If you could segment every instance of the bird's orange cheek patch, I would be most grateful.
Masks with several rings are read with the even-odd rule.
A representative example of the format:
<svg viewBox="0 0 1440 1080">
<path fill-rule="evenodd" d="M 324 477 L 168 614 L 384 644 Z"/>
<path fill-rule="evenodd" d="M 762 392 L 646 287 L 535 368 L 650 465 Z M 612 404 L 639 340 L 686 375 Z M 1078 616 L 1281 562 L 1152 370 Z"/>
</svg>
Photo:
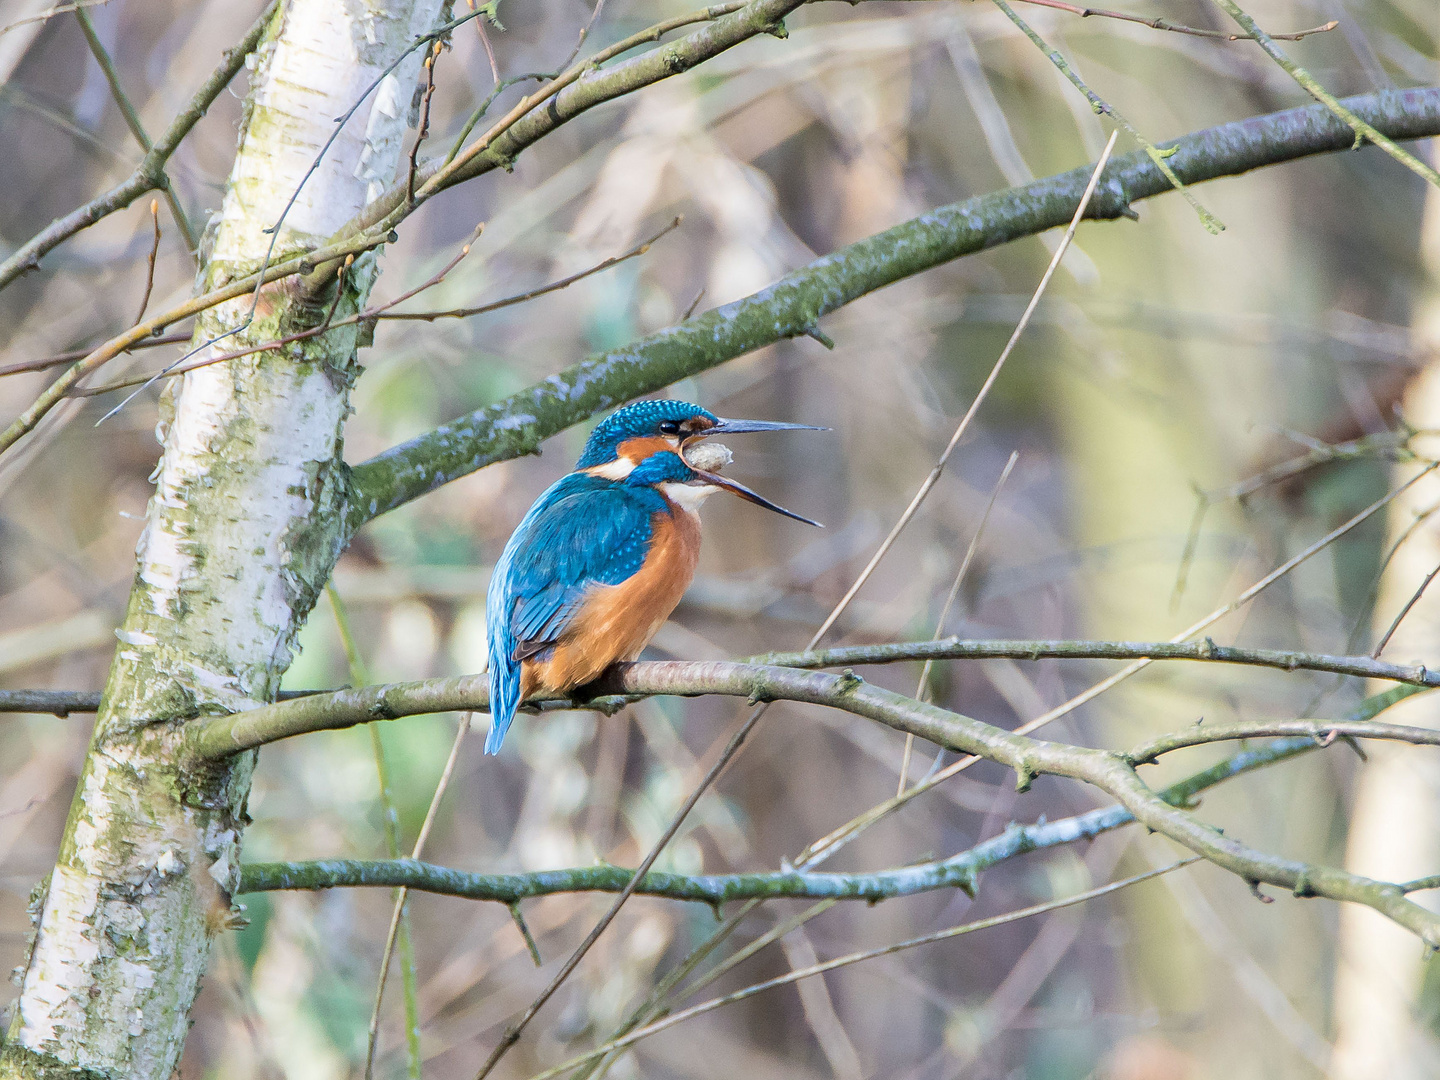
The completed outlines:
<svg viewBox="0 0 1440 1080">
<path fill-rule="evenodd" d="M 654 453 L 675 452 L 677 444 L 659 436 L 645 436 L 622 441 L 617 447 L 617 456 L 626 458 L 637 464 L 647 459 Z"/>
</svg>

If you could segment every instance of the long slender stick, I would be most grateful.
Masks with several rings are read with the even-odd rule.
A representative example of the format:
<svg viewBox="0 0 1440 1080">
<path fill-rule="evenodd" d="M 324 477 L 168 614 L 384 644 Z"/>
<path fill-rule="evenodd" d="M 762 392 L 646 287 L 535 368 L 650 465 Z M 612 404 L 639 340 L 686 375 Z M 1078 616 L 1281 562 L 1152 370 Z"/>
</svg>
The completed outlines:
<svg viewBox="0 0 1440 1080">
<path fill-rule="evenodd" d="M 941 637 L 947 619 L 976 552 L 997 498 L 1018 458 L 1018 452 L 1012 453 L 993 488 L 978 524 L 965 553 L 943 606 L 936 622 L 936 627 L 931 640 L 938 641 Z M 897 795 L 903 794 L 907 784 L 915 737 L 907 733 L 898 780 Z M 927 658 L 922 667 L 914 697 L 921 701 L 929 700 L 928 695 L 930 679 L 933 667 L 933 660 Z"/>
<path fill-rule="evenodd" d="M 1171 643 L 1180 643 L 1199 634 L 1239 608 L 1313 556 L 1377 513 L 1414 484 L 1440 466 L 1439 462 L 1429 465 L 1407 481 L 1254 583 L 1230 602 L 1220 607 L 1170 639 Z M 1018 734 L 1028 734 L 1066 715 L 1153 663 L 1149 658 L 1134 661 L 1123 669 L 1065 702 L 1015 729 Z"/>
<path fill-rule="evenodd" d="M 739 751 L 767 708 L 763 705 L 753 711 L 728 742 L 726 747 L 674 816 L 639 867 L 630 882 L 552 980 L 514 1025 L 508 1028 L 475 1078 L 484 1080 L 549 998 L 556 992 L 622 908 L 692 810 Z M 812 638 L 807 648 L 813 648 L 839 617 L 873 571 L 938 480 L 949 457 L 993 385 L 1069 245 L 1096 189 L 1114 146 L 1116 134 L 1112 133 L 1079 203 L 1068 228 L 1016 328 L 937 463 L 877 553 Z"/>
<path fill-rule="evenodd" d="M 1212 39 L 1228 41 L 1255 40 L 1253 34 L 1238 34 L 1177 24 L 1162 18 L 1153 18 L 1105 9 L 1079 6 L 1059 0 L 1021 0 L 1029 4 L 1067 12 L 1085 18 L 1092 17 L 1130 22 L 1159 30 Z M 1291 33 L 1269 35 L 1276 40 L 1299 41 L 1307 37 L 1331 31 L 1339 26 L 1338 20 L 1331 20 L 1323 24 L 1307 29 Z"/>
<path fill-rule="evenodd" d="M 939 479 L 951 455 L 985 399 L 1033 314 L 1078 227 L 1113 150 L 1119 132 L 1112 132 L 1066 231 L 1038 285 L 1001 353 L 934 466 L 901 516 L 850 588 L 816 633 L 809 647 L 813 648 L 835 622 L 877 567 Z"/>
<path fill-rule="evenodd" d="M 1040 904 L 873 949 L 856 952 L 799 969 L 674 1013 L 575 1057 L 555 1067 L 533 1075 L 529 1080 L 551 1080 L 598 1057 L 632 1045 L 647 1037 L 690 1019 L 753 996 L 759 993 L 846 966 L 980 930 L 1007 924 L 1088 901 L 1193 864 L 1200 858 L 1196 855 L 1167 866 L 1089 890 L 1063 899 Z"/>
<path fill-rule="evenodd" d="M 371 1080 L 385 977 L 388 973 L 389 951 L 398 939 L 401 953 L 406 1019 L 406 1037 L 410 1080 L 419 1080 L 421 1065 L 418 1025 L 418 1004 L 413 947 L 405 904 L 405 890 L 397 888 L 396 897 L 398 917 L 392 920 L 386 953 L 375 996 L 369 1028 L 365 1080 Z M 400 824 L 392 793 L 389 771 L 383 744 L 377 726 L 370 725 L 370 739 L 376 770 L 386 846 L 392 860 L 400 857 Z M 353 681 L 363 685 L 369 680 L 368 672 L 351 629 L 347 611 L 332 582 L 327 582 L 326 591 Z"/>
<path fill-rule="evenodd" d="M 838 647 L 823 650 L 767 653 L 747 658 L 745 662 L 774 667 L 814 669 L 919 661 L 1007 659 L 1037 661 L 1041 659 L 1191 661 L 1267 667 L 1289 672 L 1306 671 L 1393 682 L 1425 689 L 1440 687 L 1440 668 L 1383 662 L 1368 656 L 1331 655 L 1291 650 L 1248 648 L 1217 644 L 1213 640 L 1165 642 L 1070 640 L 992 640 L 952 637 L 935 640 Z M 0 690 L 0 713 L 24 712 L 62 716 L 97 711 L 99 691 Z M 603 697 L 577 702 L 566 699 L 539 703 L 537 707 L 571 709 L 584 706 L 612 711 L 629 702 L 629 698 Z M 469 704 L 451 702 L 414 708 L 413 712 L 452 711 L 456 708 L 486 707 L 486 701 L 465 699 Z M 408 715 L 399 696 L 389 687 L 384 696 L 388 714 Z M 326 691 L 282 691 L 281 701 L 325 697 Z M 274 733 L 273 738 L 288 737 L 308 729 L 300 727 Z M 254 727 L 254 718 L 246 719 L 247 726 Z M 416 689 L 433 684 L 416 683 Z"/>
<path fill-rule="evenodd" d="M 94 396 L 135 386 L 147 386 L 159 379 L 177 376 L 196 369 L 266 351 L 323 334 L 330 330 L 373 320 L 433 321 L 442 318 L 464 318 L 488 313 L 525 302 L 565 288 L 577 282 L 628 260 L 647 254 L 653 244 L 680 224 L 683 219 L 679 217 L 646 240 L 620 255 L 610 257 L 580 271 L 531 290 L 473 307 L 421 312 L 393 312 L 395 306 L 440 283 L 470 251 L 472 245 L 483 229 L 483 223 L 449 262 L 427 281 L 396 298 L 373 306 L 362 312 L 267 342 L 185 363 L 178 361 L 153 374 L 70 391 L 72 396 Z M 336 304 L 341 296 L 337 289 Z"/>
<path fill-rule="evenodd" d="M 1422 597 L 1431 584 L 1440 573 L 1440 565 L 1438 565 L 1427 574 L 1418 587 L 1396 615 L 1372 651 L 1371 658 L 1378 658 L 1398 629 L 1402 622 Z"/>
<path fill-rule="evenodd" d="M 409 892 L 408 886 L 400 886 L 396 891 L 378 976 L 369 1029 L 364 1073 L 367 1078 L 372 1076 L 378 1041 L 379 1014 L 390 965 L 398 935 L 401 931 Z M 467 712 L 461 715 L 457 733 L 410 856 L 413 861 L 421 860 L 432 827 L 445 792 L 448 787 L 464 738 L 470 727 L 471 714 Z M 418 1039 L 418 1031 L 407 1009 L 407 1046 Z M 412 1065 L 418 1063 L 419 1058 L 412 1054 Z"/>
<path fill-rule="evenodd" d="M 153 233 L 152 243 L 147 260 L 147 269 L 145 285 L 137 315 L 134 321 L 138 324 L 143 319 L 152 294 L 158 253 L 162 236 L 158 218 L 158 201 L 152 198 L 149 209 L 152 221 Z"/>
</svg>

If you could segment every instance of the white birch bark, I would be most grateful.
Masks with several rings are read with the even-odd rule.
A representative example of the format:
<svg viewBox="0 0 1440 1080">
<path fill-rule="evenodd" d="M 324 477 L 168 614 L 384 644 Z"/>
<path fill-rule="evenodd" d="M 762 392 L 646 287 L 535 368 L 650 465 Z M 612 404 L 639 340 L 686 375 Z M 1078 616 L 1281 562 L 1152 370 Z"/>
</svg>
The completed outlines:
<svg viewBox="0 0 1440 1080">
<path fill-rule="evenodd" d="M 137 574 L 88 759 L 78 786 L 55 870 L 37 899 L 38 927 L 0 1064 L 0 1077 L 104 1076 L 167 1080 L 178 1059 L 214 935 L 228 925 L 253 758 L 199 776 L 179 768 L 174 751 L 179 717 L 235 710 L 272 699 L 292 653 L 294 636 L 338 557 L 345 488 L 341 451 L 349 388 L 356 373 L 354 328 L 281 349 L 191 371 L 162 406 L 163 454 L 138 556 Z M 202 279 L 208 288 L 256 269 L 271 241 L 268 234 L 343 112 L 416 37 L 436 25 L 446 0 L 293 0 L 279 15 L 260 53 L 236 159 Z M 423 50 L 410 55 L 357 112 L 296 199 L 276 248 L 277 257 L 330 235 L 396 175 Z M 277 284 L 263 293 L 253 326 L 214 347 L 228 351 L 320 323 L 331 300 L 302 301 L 290 286 Z M 241 324 L 250 304 L 242 300 L 207 314 L 196 329 L 197 344 Z M 341 313 L 363 302 L 375 271 L 367 258 L 347 275 Z"/>
<path fill-rule="evenodd" d="M 1440 1041 L 1417 1016 L 1416 1007 L 1423 982 L 1426 957 L 1411 935 L 1359 905 L 1343 905 L 1340 911 L 1339 961 L 1334 1004 L 1336 1039 L 1330 1073 L 1337 1080 L 1427 1080 L 1440 1074 Z M 1440 871 L 1440 758 L 1406 746 L 1366 746 L 1371 761 L 1359 769 L 1347 845 L 1346 869 L 1382 880 L 1407 881 Z M 1399 551 L 1385 574 L 1376 611 L 1376 634 L 1382 634 L 1440 560 L 1440 517 L 1431 517 Z M 1434 583 L 1411 610 L 1385 651 L 1386 660 L 1440 665 L 1440 582 Z M 1429 189 L 1422 246 L 1431 281 L 1413 320 L 1417 336 L 1433 356 L 1440 356 L 1440 199 Z M 1440 429 L 1440 360 L 1433 360 L 1408 389 L 1404 401 L 1405 420 L 1419 429 Z M 1433 475 L 1418 482 L 1391 505 L 1390 526 L 1392 541 L 1415 522 L 1415 516 L 1440 504 L 1440 482 Z M 1440 700 L 1428 693 L 1398 704 L 1387 718 L 1395 723 L 1440 727 Z M 1431 437 L 1416 447 L 1427 457 L 1440 453 L 1440 440 Z M 1396 467 L 1396 480 L 1410 479 L 1420 466 L 1411 464 Z M 1435 892 L 1414 895 L 1420 903 L 1435 903 Z"/>
</svg>

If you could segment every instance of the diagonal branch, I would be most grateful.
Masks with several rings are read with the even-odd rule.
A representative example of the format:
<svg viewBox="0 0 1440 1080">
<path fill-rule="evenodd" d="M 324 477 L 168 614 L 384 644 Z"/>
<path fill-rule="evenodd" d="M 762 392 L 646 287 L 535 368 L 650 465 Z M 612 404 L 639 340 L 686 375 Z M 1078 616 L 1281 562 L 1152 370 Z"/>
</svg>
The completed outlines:
<svg viewBox="0 0 1440 1080">
<path fill-rule="evenodd" d="M 1354 131 L 1357 146 L 1364 140 L 1372 142 L 1397 161 L 1433 185 L 1440 187 L 1440 173 L 1399 146 L 1390 138 L 1349 109 L 1326 90 L 1307 70 L 1296 63 L 1276 44 L 1273 36 L 1264 32 L 1253 19 L 1232 0 L 1215 0 L 1246 32 L 1246 36 L 1256 41 L 1265 52 L 1310 95 L 1323 104 Z"/>
<path fill-rule="evenodd" d="M 430 159 L 403 183 L 396 184 L 366 207 L 335 239 L 342 240 L 357 235 L 389 232 L 431 197 L 455 185 L 499 168 L 509 170 L 520 153 L 570 120 L 591 109 L 688 70 L 758 35 L 785 36 L 783 18 L 810 0 L 731 0 L 663 21 L 622 40 L 569 67 L 523 99 L 473 143 L 442 158 Z M 607 68 L 601 65 L 639 46 L 659 40 L 664 34 L 697 23 L 708 24 L 684 37 Z M 308 290 L 320 287 L 334 271 L 323 255 L 316 258 L 317 269 L 305 279 Z"/>
<path fill-rule="evenodd" d="M 272 0 L 238 44 L 224 53 L 219 65 L 126 180 L 61 218 L 57 219 L 0 263 L 0 290 L 24 273 L 38 268 L 41 257 L 67 239 L 110 214 L 127 206 L 148 191 L 167 188 L 164 171 L 165 164 L 209 107 L 244 65 L 247 57 L 256 49 L 280 4 L 280 0 Z"/>
<path fill-rule="evenodd" d="M 528 389 L 396 447 L 355 468 L 352 528 L 492 462 L 536 452 L 543 440 L 601 410 L 668 385 L 775 342 L 808 334 L 823 316 L 871 292 L 964 255 L 1067 224 L 1094 167 L 1083 166 L 1069 172 L 940 208 L 814 261 L 759 292 L 615 350 L 598 353 Z M 1190 185 L 1314 154 L 1350 149 L 1354 131 L 1318 104 L 1201 130 L 1160 146 L 1170 167 Z M 1346 98 L 1347 108 L 1396 140 L 1440 134 L 1440 89 L 1428 88 Z M 1126 214 L 1134 202 L 1172 190 L 1169 182 L 1143 151 L 1113 160 L 1087 216 L 1110 220 Z"/>
<path fill-rule="evenodd" d="M 113 98 L 132 135 L 146 155 L 153 150 L 153 145 L 132 103 L 123 88 L 112 59 L 100 39 L 88 14 L 83 7 L 76 7 L 75 14 L 90 49 L 107 81 Z M 166 200 L 192 260 L 197 260 L 198 239 L 180 203 L 171 181 L 163 166 L 156 171 L 157 183 Z"/>
</svg>

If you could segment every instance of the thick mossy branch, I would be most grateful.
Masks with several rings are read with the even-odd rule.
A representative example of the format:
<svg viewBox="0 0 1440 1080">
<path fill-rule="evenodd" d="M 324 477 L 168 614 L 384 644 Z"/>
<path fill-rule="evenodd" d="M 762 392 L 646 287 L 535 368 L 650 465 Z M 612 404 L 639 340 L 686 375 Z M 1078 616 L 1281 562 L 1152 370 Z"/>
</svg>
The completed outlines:
<svg viewBox="0 0 1440 1080">
<path fill-rule="evenodd" d="M 1138 821 L 1251 883 L 1268 883 L 1309 895 L 1366 904 L 1410 930 L 1433 947 L 1440 947 L 1440 917 L 1407 899 L 1399 886 L 1263 853 L 1243 844 L 1171 804 L 1142 782 L 1129 756 L 1027 737 L 870 685 L 849 671 L 838 674 L 719 661 L 644 663 L 614 666 L 594 687 L 599 693 L 691 696 L 717 694 L 763 701 L 786 700 L 831 707 L 865 717 L 957 753 L 976 755 L 1015 770 L 1022 791 L 1034 777 L 1047 774 L 1083 781 L 1109 794 Z M 328 729 L 407 714 L 484 708 L 487 699 L 484 676 L 469 676 L 319 695 L 224 717 L 192 721 L 187 727 L 187 748 L 199 761 L 218 758 L 305 731 Z M 1320 722 L 1310 735 L 1323 742 L 1329 732 Z M 1400 687 L 1387 698 L 1392 701 L 1410 687 Z M 1244 737 L 1226 729 L 1223 738 Z"/>
<path fill-rule="evenodd" d="M 353 527 L 492 462 L 535 452 L 546 438 L 604 409 L 694 375 L 768 344 L 809 333 L 822 317 L 868 293 L 961 256 L 1068 224 L 1093 169 L 1089 166 L 941 208 L 814 261 L 759 292 L 615 350 L 598 353 L 528 389 L 392 449 L 354 469 Z M 1169 164 L 1186 185 L 1317 154 L 1352 148 L 1355 132 L 1321 104 L 1213 127 L 1161 145 Z M 1411 139 L 1440 134 L 1440 89 L 1425 88 L 1346 98 L 1345 107 L 1393 139 Z M 1111 220 L 1130 213 L 1132 203 L 1172 190 L 1171 184 L 1143 151 L 1115 159 L 1108 167 L 1086 216 Z"/>
<path fill-rule="evenodd" d="M 1016 856 L 1092 838 L 1135 821 L 1123 807 L 1112 806 L 1053 822 L 1010 826 L 1000 834 L 948 859 L 870 873 L 823 873 L 804 871 L 715 875 L 647 874 L 636 890 L 638 894 L 717 905 L 736 900 L 795 898 L 875 901 L 956 886 L 972 893 L 979 873 Z M 619 893 L 634 875 L 631 869 L 605 865 L 517 874 L 482 874 L 460 871 L 412 860 L 325 860 L 308 862 L 252 864 L 242 867 L 240 891 L 311 890 L 356 886 L 397 887 L 509 905 L 523 900 L 556 893 L 590 891 Z M 1313 739 L 1281 739 L 1259 750 L 1243 752 L 1156 793 L 1174 806 L 1189 806 L 1196 794 L 1227 779 L 1318 748 Z"/>
</svg>

